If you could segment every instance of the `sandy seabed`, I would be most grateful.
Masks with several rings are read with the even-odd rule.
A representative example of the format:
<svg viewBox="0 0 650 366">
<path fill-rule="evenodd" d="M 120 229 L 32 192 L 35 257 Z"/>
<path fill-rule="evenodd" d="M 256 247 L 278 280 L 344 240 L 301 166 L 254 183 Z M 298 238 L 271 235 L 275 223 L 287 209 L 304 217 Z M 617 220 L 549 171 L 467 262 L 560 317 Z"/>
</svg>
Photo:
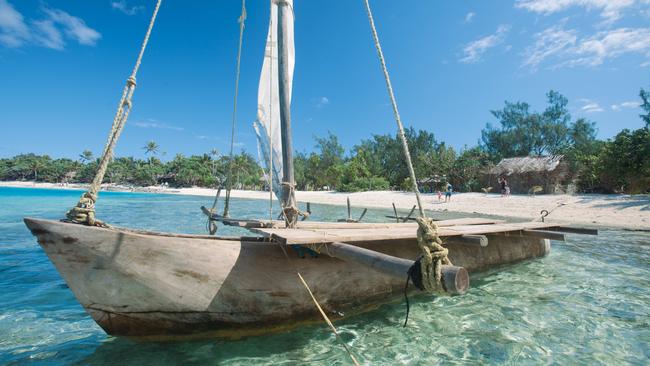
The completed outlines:
<svg viewBox="0 0 650 366">
<path fill-rule="evenodd" d="M 566 224 L 619 228 L 634 230 L 650 230 L 650 195 L 595 194 L 573 195 L 512 195 L 508 197 L 502 197 L 498 194 L 468 193 L 455 193 L 448 203 L 438 199 L 437 194 L 421 194 L 425 210 L 458 212 L 471 214 L 482 214 L 534 220 L 540 218 L 540 212 L 545 209 L 550 212 L 545 221 Z M 343 193 L 328 191 L 296 191 L 297 201 L 323 204 L 346 205 L 346 199 L 349 197 L 353 207 L 384 208 L 392 208 L 392 202 L 401 211 L 410 209 L 417 202 L 414 193 L 391 191 L 375 191 L 351 193 Z M 110 190 L 117 190 L 172 194 L 206 196 L 213 197 L 217 190 L 204 188 L 163 188 L 155 186 L 134 189 L 120 186 L 106 186 Z M 71 184 L 66 186 L 50 183 L 18 182 L 0 182 L 1 187 L 54 188 L 59 189 L 84 189 L 85 185 Z M 256 199 L 269 199 L 269 193 L 262 191 L 233 190 L 230 197 Z"/>
</svg>

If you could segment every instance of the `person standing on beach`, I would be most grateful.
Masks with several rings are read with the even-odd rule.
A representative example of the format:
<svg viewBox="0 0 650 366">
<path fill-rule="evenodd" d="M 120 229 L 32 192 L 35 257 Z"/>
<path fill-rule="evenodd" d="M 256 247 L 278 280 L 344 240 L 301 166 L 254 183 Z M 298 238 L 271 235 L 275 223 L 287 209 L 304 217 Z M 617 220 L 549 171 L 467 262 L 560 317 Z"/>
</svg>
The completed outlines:
<svg viewBox="0 0 650 366">
<path fill-rule="evenodd" d="M 505 178 L 504 177 L 500 177 L 498 180 L 498 181 L 500 185 L 502 198 L 506 196 L 506 189 L 507 183 Z"/>
<path fill-rule="evenodd" d="M 453 189 L 452 185 L 448 182 L 447 181 L 446 187 L 445 198 L 445 202 L 446 202 L 450 201 L 453 190 Z"/>
</svg>

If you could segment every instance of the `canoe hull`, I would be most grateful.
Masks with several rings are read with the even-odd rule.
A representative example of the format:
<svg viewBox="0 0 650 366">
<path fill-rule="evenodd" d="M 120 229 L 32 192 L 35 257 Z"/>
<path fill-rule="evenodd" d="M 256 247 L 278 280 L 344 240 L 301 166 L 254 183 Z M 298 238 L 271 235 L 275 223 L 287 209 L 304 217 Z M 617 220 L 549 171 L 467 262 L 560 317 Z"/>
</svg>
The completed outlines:
<svg viewBox="0 0 650 366">
<path fill-rule="evenodd" d="M 358 312 L 401 296 L 406 278 L 399 280 L 372 270 L 323 255 L 313 258 L 300 258 L 287 246 L 288 260 L 280 245 L 252 238 L 219 238 L 197 235 L 178 235 L 92 227 L 61 222 L 27 218 L 25 222 L 78 300 L 98 324 L 109 334 L 129 336 L 153 336 L 199 334 L 210 333 L 217 336 L 234 337 L 271 332 L 318 319 L 318 314 L 308 294 L 298 281 L 294 270 L 299 270 L 325 309 L 334 316 Z M 449 257 L 455 265 L 463 266 L 471 272 L 545 255 L 551 250 L 548 240 L 523 237 L 490 236 L 488 247 L 449 244 Z M 392 242 L 360 243 L 356 245 L 398 257 L 413 259 L 419 254 L 415 242 Z"/>
</svg>

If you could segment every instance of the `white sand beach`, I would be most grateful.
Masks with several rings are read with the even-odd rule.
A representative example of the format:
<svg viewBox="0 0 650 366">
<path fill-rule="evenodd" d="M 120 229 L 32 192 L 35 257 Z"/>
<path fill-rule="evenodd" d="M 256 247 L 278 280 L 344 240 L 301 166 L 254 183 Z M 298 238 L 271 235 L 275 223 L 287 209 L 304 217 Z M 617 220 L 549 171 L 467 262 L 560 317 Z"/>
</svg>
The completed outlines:
<svg viewBox="0 0 650 366">
<path fill-rule="evenodd" d="M 540 219 L 540 210 L 548 210 L 550 214 L 545 221 L 576 225 L 621 228 L 636 230 L 650 230 L 650 195 L 644 195 L 600 194 L 578 195 L 513 195 L 509 197 L 502 197 L 498 194 L 468 193 L 455 193 L 449 202 L 444 204 L 444 197 L 440 202 L 435 194 L 422 194 L 425 209 L 435 211 L 446 211 L 473 214 L 483 214 L 525 219 Z M 352 193 L 343 193 L 327 191 L 299 191 L 296 193 L 298 201 L 324 204 L 345 205 L 348 196 L 354 208 L 366 207 L 371 208 L 392 208 L 392 202 L 403 213 L 417 203 L 413 193 L 390 191 L 376 191 Z M 204 188 L 162 188 L 153 186 L 149 187 L 136 188 L 135 191 L 213 197 L 217 190 Z M 57 184 L 25 182 L 0 182 L 0 186 L 13 187 L 70 189 L 82 189 L 83 185 L 73 184 L 63 187 Z M 232 190 L 231 197 L 268 200 L 269 192 L 256 191 Z M 111 186 L 109 190 L 132 190 L 127 187 Z"/>
</svg>

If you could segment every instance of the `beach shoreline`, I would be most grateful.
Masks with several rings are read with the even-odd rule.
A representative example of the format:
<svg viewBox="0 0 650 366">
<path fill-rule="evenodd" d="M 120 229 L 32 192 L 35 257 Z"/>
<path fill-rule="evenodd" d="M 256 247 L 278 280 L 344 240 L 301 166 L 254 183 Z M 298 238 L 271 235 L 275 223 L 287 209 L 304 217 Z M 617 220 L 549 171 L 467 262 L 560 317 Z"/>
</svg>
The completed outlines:
<svg viewBox="0 0 650 366">
<path fill-rule="evenodd" d="M 455 193 L 448 203 L 438 199 L 436 194 L 421 194 L 425 209 L 434 212 L 451 212 L 464 213 L 468 215 L 492 215 L 519 219 L 540 220 L 540 211 L 545 210 L 550 212 L 545 221 L 554 223 L 606 228 L 613 228 L 633 230 L 650 230 L 650 195 L 594 194 L 570 195 L 513 195 L 509 197 L 502 197 L 498 194 L 468 193 Z M 411 209 L 416 203 L 415 195 L 409 192 L 391 191 L 375 191 L 351 193 L 328 191 L 296 191 L 296 197 L 299 202 L 307 202 L 318 204 L 345 205 L 349 196 L 353 208 L 392 208 L 393 203 L 401 212 Z M 207 188 L 163 188 L 159 186 L 143 187 L 131 187 L 115 185 L 103 185 L 103 191 L 117 191 L 214 197 L 216 190 Z M 0 187 L 12 187 L 81 190 L 88 188 L 86 184 L 69 184 L 64 186 L 54 183 L 40 183 L 17 181 L 8 182 L 0 180 Z M 230 197 L 267 200 L 270 194 L 265 191 L 232 190 Z"/>
</svg>

